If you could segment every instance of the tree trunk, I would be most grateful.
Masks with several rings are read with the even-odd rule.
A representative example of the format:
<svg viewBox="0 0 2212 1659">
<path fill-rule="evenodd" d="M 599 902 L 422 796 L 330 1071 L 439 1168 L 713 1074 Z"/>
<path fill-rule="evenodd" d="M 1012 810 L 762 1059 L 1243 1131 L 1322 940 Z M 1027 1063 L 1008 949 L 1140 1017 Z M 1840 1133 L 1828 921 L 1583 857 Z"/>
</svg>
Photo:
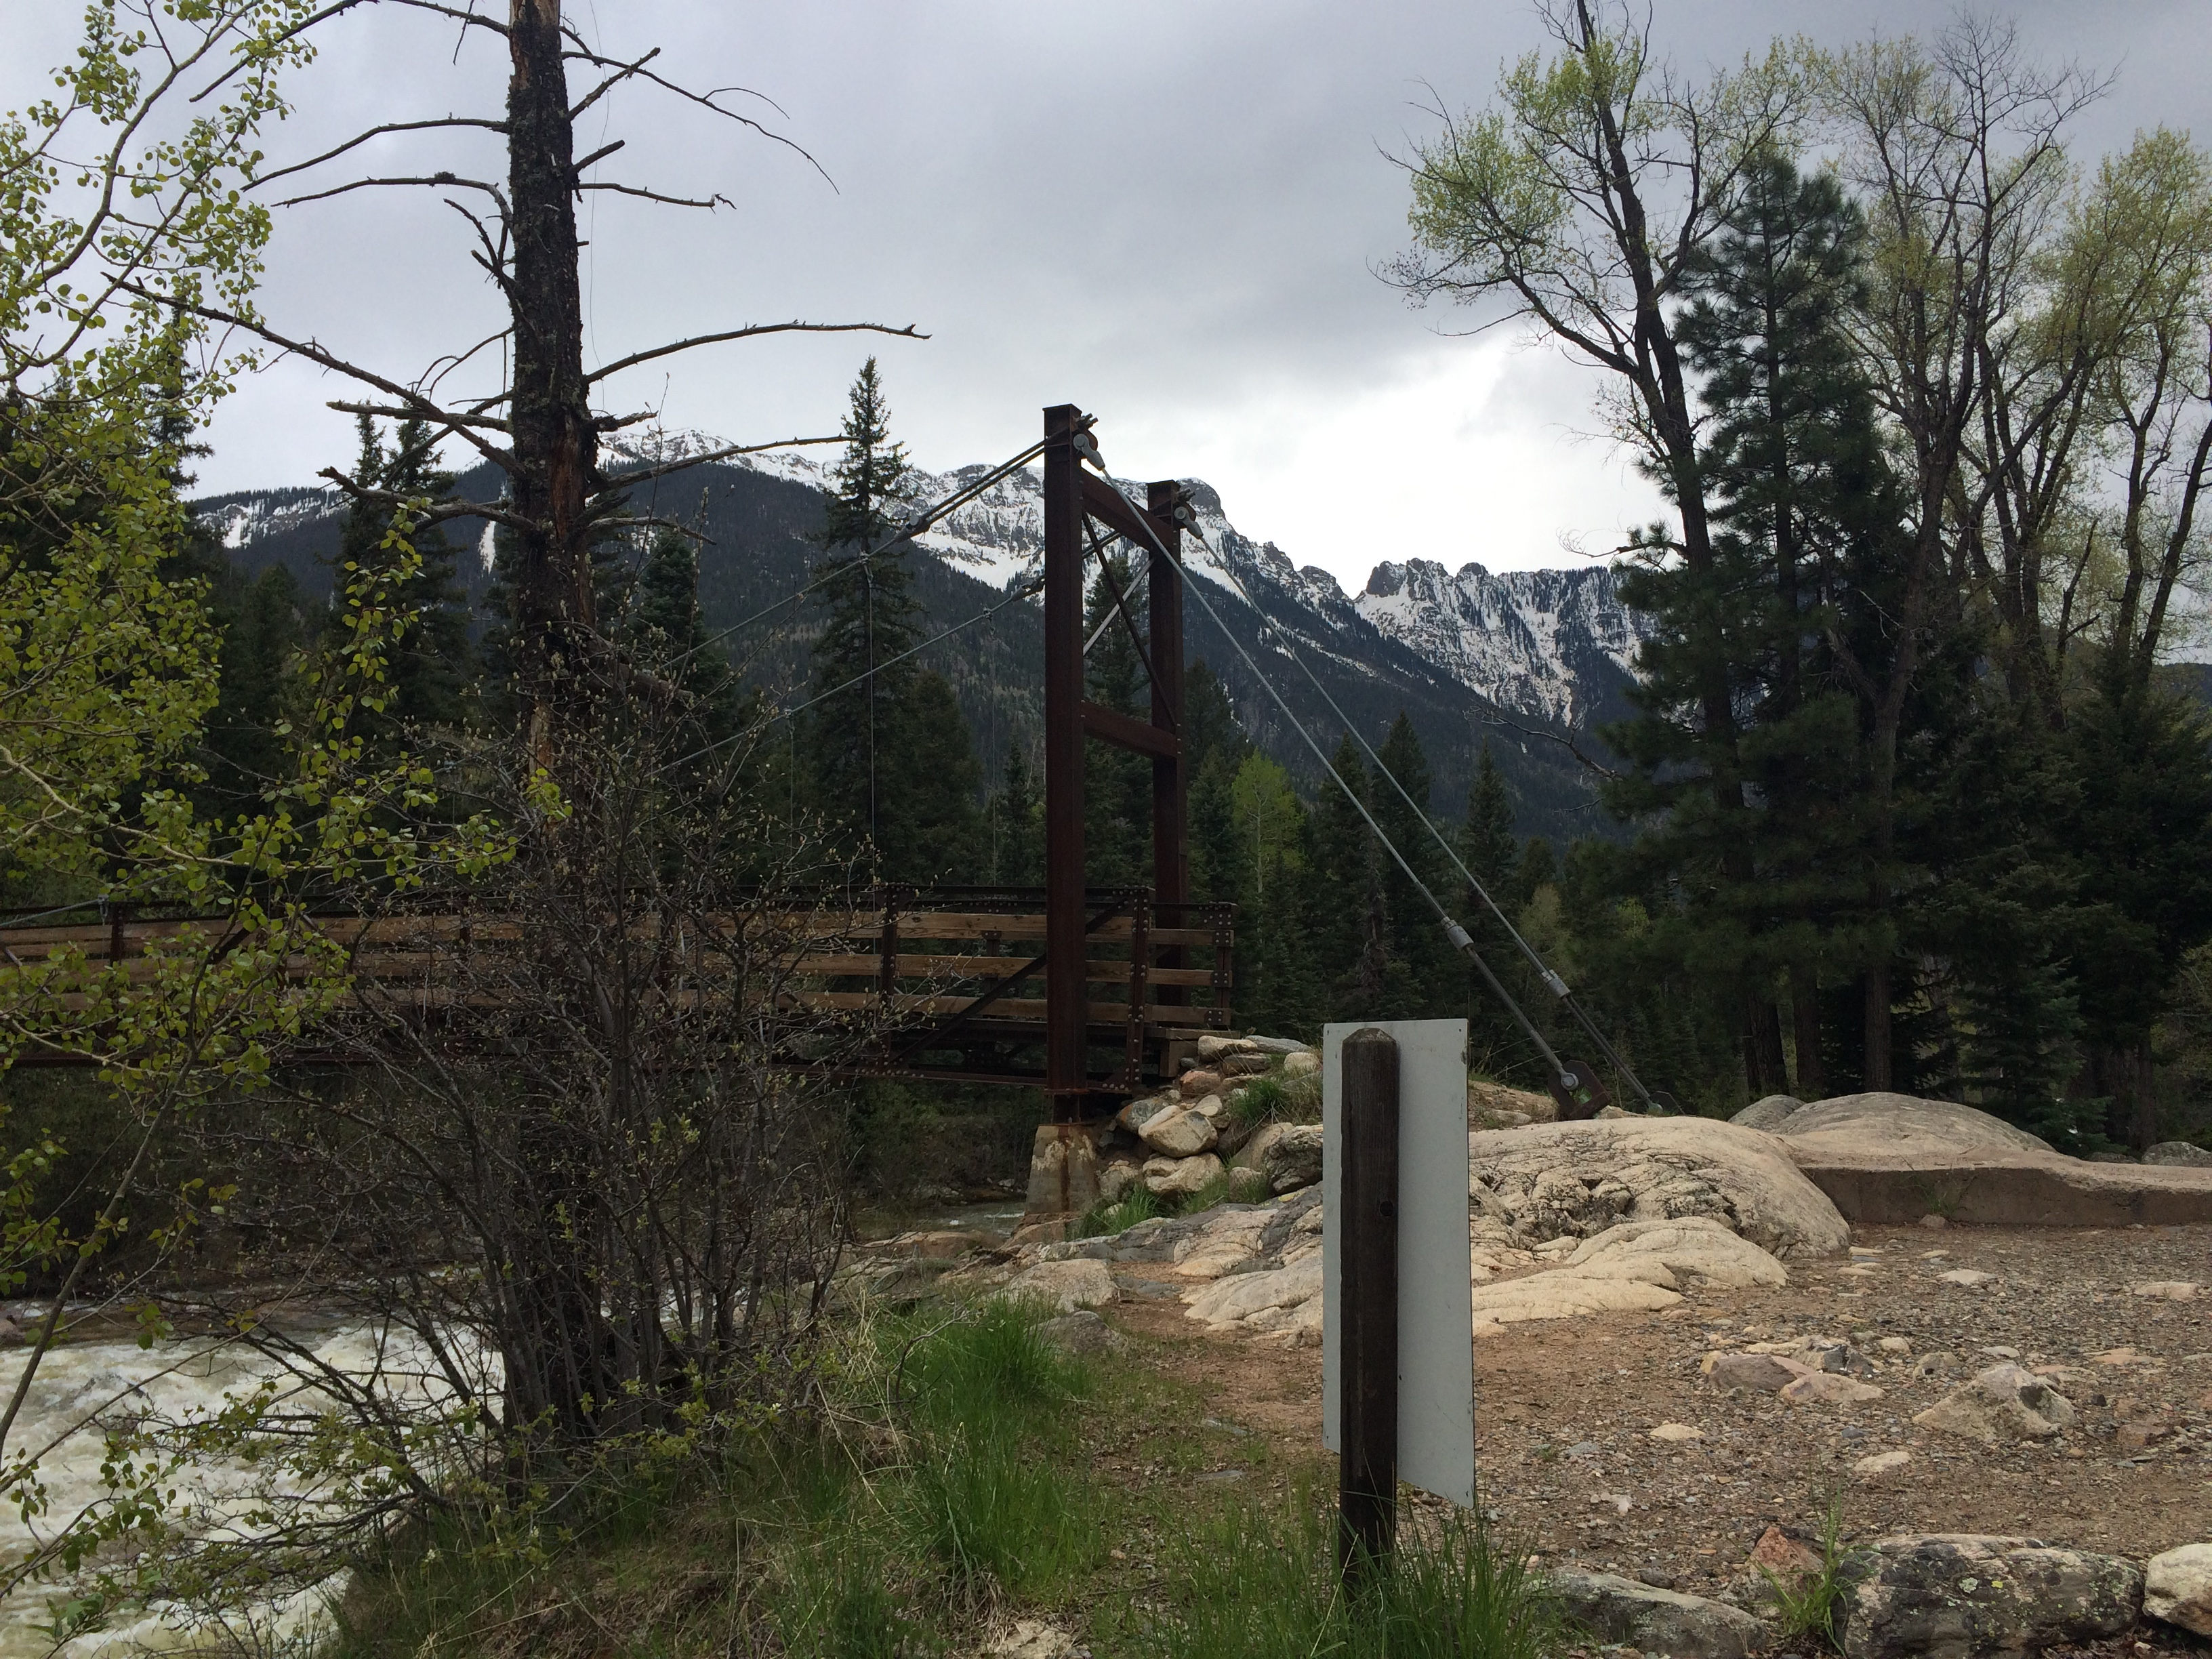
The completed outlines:
<svg viewBox="0 0 2212 1659">
<path fill-rule="evenodd" d="M 1780 1023 L 1776 1006 L 1771 997 L 1753 990 L 1746 994 L 1743 1005 L 1743 1043 L 1747 1083 L 1754 1099 L 1787 1091 L 1788 1080 Z"/>
<path fill-rule="evenodd" d="M 1892 1060 L 1891 987 L 1890 964 L 1885 960 L 1870 964 L 1863 976 L 1863 1088 L 1869 1092 L 1891 1091 L 1894 1085 Z"/>
<path fill-rule="evenodd" d="M 1828 1091 L 1820 1046 L 1821 1024 L 1817 974 L 1808 966 L 1793 963 L 1790 976 L 1793 1030 L 1797 1066 L 1796 1087 L 1798 1098 L 1809 1102 L 1826 1098 Z"/>
<path fill-rule="evenodd" d="M 583 367 L 572 125 L 562 55 L 561 0 L 510 0 L 511 76 L 507 105 L 512 269 L 507 284 L 514 331 L 510 418 L 515 464 L 510 475 L 514 511 L 528 523 L 517 532 L 514 596 L 517 671 L 534 753 L 542 765 L 552 760 L 555 720 L 580 714 L 579 699 L 558 693 L 556 683 L 578 667 L 595 623 L 586 504 L 597 483 L 597 441 Z"/>
</svg>

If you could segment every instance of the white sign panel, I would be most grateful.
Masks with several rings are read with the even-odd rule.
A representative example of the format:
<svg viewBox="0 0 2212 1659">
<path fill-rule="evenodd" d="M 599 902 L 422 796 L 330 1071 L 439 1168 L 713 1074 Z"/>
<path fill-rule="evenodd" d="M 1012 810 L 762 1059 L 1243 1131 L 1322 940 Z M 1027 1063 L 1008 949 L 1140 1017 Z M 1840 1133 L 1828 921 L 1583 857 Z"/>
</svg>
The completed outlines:
<svg viewBox="0 0 2212 1659">
<path fill-rule="evenodd" d="M 1400 1332 L 1398 1468 L 1401 1480 L 1463 1506 L 1474 1506 L 1475 1480 L 1472 1338 L 1469 1159 L 1466 1086 L 1467 1022 L 1462 1019 L 1367 1022 L 1327 1025 L 1324 1033 L 1324 1444 L 1340 1452 L 1341 1301 L 1342 1042 L 1351 1033 L 1373 1026 L 1392 1036 L 1399 1044 L 1401 1079 L 1397 1263 Z"/>
</svg>

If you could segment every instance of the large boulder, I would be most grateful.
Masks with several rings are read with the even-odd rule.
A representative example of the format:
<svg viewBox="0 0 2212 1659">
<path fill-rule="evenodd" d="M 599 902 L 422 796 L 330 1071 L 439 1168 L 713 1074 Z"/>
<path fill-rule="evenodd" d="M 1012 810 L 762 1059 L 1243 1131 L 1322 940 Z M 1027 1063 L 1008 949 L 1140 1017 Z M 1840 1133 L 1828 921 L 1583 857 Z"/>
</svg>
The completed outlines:
<svg viewBox="0 0 2212 1659">
<path fill-rule="evenodd" d="M 1582 1316 L 1595 1313 L 1660 1310 L 1679 1304 L 1684 1283 L 1778 1285 L 1787 1283 L 1787 1272 L 1772 1255 L 1709 1218 L 1626 1222 L 1583 1243 L 1556 1269 L 1474 1287 L 1471 1293 L 1476 1335 L 1493 1334 L 1508 1324 Z"/>
<path fill-rule="evenodd" d="M 1184 1110 L 1157 1115 L 1145 1122 L 1138 1133 L 1146 1147 L 1164 1158 L 1189 1158 L 1208 1151 L 1215 1144 L 1218 1134 L 1210 1116 L 1195 1110 Z"/>
<path fill-rule="evenodd" d="M 1110 1271 L 1101 1261 L 1079 1260 L 1042 1261 L 1015 1275 L 1004 1287 L 1004 1294 L 1012 1298 L 1034 1297 L 1052 1304 L 1062 1315 L 1112 1302 L 1116 1292 Z"/>
<path fill-rule="evenodd" d="M 2072 1403 L 2042 1378 L 2008 1361 L 1987 1368 L 1912 1419 L 1919 1426 L 1960 1436 L 1986 1444 L 2052 1438 L 2076 1419 Z"/>
<path fill-rule="evenodd" d="M 1222 1160 L 1209 1152 L 1182 1158 L 1164 1156 L 1149 1158 L 1143 1167 L 1143 1182 L 1155 1196 L 1172 1198 L 1188 1197 L 1199 1193 L 1224 1173 Z"/>
<path fill-rule="evenodd" d="M 1322 1177 L 1322 1133 L 1320 1125 L 1271 1123 L 1262 1127 L 1235 1154 L 1232 1168 L 1258 1171 L 1272 1193 L 1283 1194 L 1316 1184 Z"/>
<path fill-rule="evenodd" d="M 1650 1586 L 1611 1574 L 1557 1569 L 1545 1576 L 1540 1588 L 1569 1620 L 1609 1645 L 1628 1644 L 1646 1653 L 1673 1656 L 1673 1659 L 1742 1659 L 1764 1644 L 1764 1629 L 1753 1615 L 1723 1603 Z"/>
<path fill-rule="evenodd" d="M 2182 1224 L 2212 1221 L 2212 1167 L 2094 1163 L 2067 1157 L 2038 1138 L 1969 1106 L 1875 1091 L 1815 1103 L 1790 1115 L 1774 1133 L 1796 1165 L 1854 1222 L 1905 1225 L 1932 1212 L 1958 1222 L 1997 1225 L 2123 1226 L 2133 1224 Z"/>
<path fill-rule="evenodd" d="M 2184 1167 L 2212 1167 L 2212 1152 L 2190 1142 L 2175 1140 L 2154 1144 L 2144 1152 L 2142 1162 L 2147 1165 Z"/>
<path fill-rule="evenodd" d="M 1831 1255 L 1846 1249 L 1850 1229 L 1836 1207 L 1799 1170 L 1775 1137 L 1721 1121 L 1699 1118 L 1633 1116 L 1611 1120 L 1547 1123 L 1469 1134 L 1474 1200 L 1481 1218 L 1529 1244 L 1565 1236 L 1591 1237 L 1624 1222 L 1706 1217 L 1784 1261 Z"/>
<path fill-rule="evenodd" d="M 1680 1219 L 1650 1219 L 1623 1223 L 1583 1242 L 1568 1256 L 1565 1269 L 1602 1273 L 1638 1260 L 1657 1261 L 1677 1279 L 1689 1279 L 1723 1287 L 1781 1286 L 1789 1283 L 1789 1273 L 1776 1256 L 1707 1217 L 1693 1217 Z"/>
<path fill-rule="evenodd" d="M 2206 1637 L 2212 1637 L 2212 1543 L 2195 1543 L 2168 1550 L 2151 1558 L 2146 1564 L 2143 1606 L 2145 1614 Z"/>
<path fill-rule="evenodd" d="M 2123 1558 L 2054 1547 L 2028 1538 L 1934 1534 L 1885 1538 L 1844 1567 L 1846 1589 L 1838 1605 L 1844 1659 L 1971 1659 L 1978 1655 L 2027 1653 L 2059 1644 L 2077 1644 L 2120 1634 L 2136 1622 L 2143 1595 L 2143 1571 Z"/>
<path fill-rule="evenodd" d="M 1804 1103 L 1785 1094 L 1776 1094 L 1762 1097 L 1735 1114 L 1729 1121 L 1748 1127 L 1770 1132 L 1777 1131 L 1782 1123 L 1803 1108 Z"/>
</svg>

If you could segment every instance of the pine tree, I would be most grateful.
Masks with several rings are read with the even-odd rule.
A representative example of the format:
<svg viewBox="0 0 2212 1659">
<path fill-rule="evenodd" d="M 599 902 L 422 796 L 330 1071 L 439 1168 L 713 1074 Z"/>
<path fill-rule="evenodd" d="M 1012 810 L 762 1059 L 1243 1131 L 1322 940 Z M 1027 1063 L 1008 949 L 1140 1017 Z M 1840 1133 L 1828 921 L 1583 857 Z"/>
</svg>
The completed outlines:
<svg viewBox="0 0 2212 1659">
<path fill-rule="evenodd" d="M 1688 267 L 1689 299 L 1677 331 L 1710 416 L 1700 465 L 1714 532 L 1711 565 L 1700 573 L 1656 556 L 1624 574 L 1623 599 L 1653 618 L 1654 635 L 1640 658 L 1639 715 L 1611 734 L 1636 774 L 1610 793 L 1617 811 L 1663 815 L 1645 854 L 1681 884 L 1698 959 L 1728 981 L 1739 1002 L 1747 1067 L 1754 1093 L 1786 1087 L 1774 992 L 1786 977 L 1802 1070 L 1821 1052 L 1821 976 L 1878 969 L 1885 983 L 1894 933 L 1869 910 L 1880 890 L 1865 819 L 1864 689 L 1880 676 L 1885 574 L 1896 556 L 1899 503 L 1884 462 L 1875 405 L 1846 325 L 1866 285 L 1861 219 L 1830 176 L 1802 176 L 1784 156 L 1753 157 L 1742 197 L 1717 240 Z M 1725 731 L 1707 729 L 1705 690 L 1724 681 L 1734 714 Z"/>
<path fill-rule="evenodd" d="M 889 436 L 889 415 L 874 358 L 869 358 L 850 391 L 843 456 L 830 474 L 834 488 L 817 539 L 826 556 L 817 566 L 826 618 L 813 650 L 813 683 L 818 697 L 799 740 L 805 754 L 809 798 L 844 846 L 856 854 L 869 848 L 873 870 L 881 880 L 925 884 L 975 872 L 980 866 L 981 774 L 964 720 L 945 678 L 902 656 L 921 637 L 904 543 L 893 539 L 893 511 L 910 489 L 911 471 L 902 446 Z"/>
<path fill-rule="evenodd" d="M 1031 887 L 1043 883 L 1043 806 L 1024 748 L 1018 742 L 1009 746 L 999 789 L 993 794 L 987 808 L 986 825 L 990 844 L 987 878 L 992 884 Z"/>
<path fill-rule="evenodd" d="M 1394 858 L 1382 852 L 1382 878 L 1388 918 L 1385 1006 L 1411 1017 L 1441 1017 L 1459 1012 L 1465 1006 L 1465 963 L 1443 934 L 1431 904 Z M 1406 793 L 1402 797 L 1382 775 L 1376 777 L 1371 807 L 1382 830 L 1425 886 L 1442 902 L 1452 890 L 1443 852 L 1424 820 L 1429 805 L 1431 781 L 1426 759 L 1409 718 L 1401 710 L 1376 756 L 1382 767 Z"/>
<path fill-rule="evenodd" d="M 468 714 L 468 699 L 477 670 L 465 598 L 456 582 L 454 550 L 441 526 L 417 526 L 409 535 L 420 567 L 392 592 L 394 606 L 412 613 L 413 620 L 390 654 L 386 670 L 387 701 L 382 712 L 365 710 L 358 716 L 361 730 L 374 744 L 393 748 L 434 727 L 458 727 Z M 371 416 L 358 416 L 361 451 L 355 467 L 356 482 L 410 501 L 434 504 L 451 499 L 453 477 L 438 465 L 433 434 L 422 421 L 405 421 L 396 428 L 392 448 L 386 450 Z M 387 568 L 397 551 L 384 545 L 396 515 L 389 505 L 355 497 L 341 527 L 339 586 L 349 566 L 369 571 Z"/>
<path fill-rule="evenodd" d="M 1092 741 L 1085 744 L 1085 860 L 1088 880 L 1098 885 L 1146 886 L 1152 877 L 1152 773 L 1147 757 L 1109 744 Z M 1138 641 L 1145 635 L 1148 618 L 1146 595 L 1136 582 L 1125 550 L 1108 555 L 1103 569 L 1091 581 L 1086 604 L 1085 638 L 1098 635 L 1085 660 L 1085 696 L 1091 702 L 1133 717 L 1149 718 L 1151 690 Z M 1115 614 L 1117 592 L 1126 608 L 1127 620 Z"/>
<path fill-rule="evenodd" d="M 1382 849 L 1358 810 L 1333 782 L 1324 782 L 1309 822 L 1310 831 L 1304 886 L 1310 916 L 1310 938 L 1322 981 L 1326 1019 L 1354 1019 L 1382 1017 L 1388 966 L 1389 921 L 1383 881 Z M 1332 758 L 1338 775 L 1363 803 L 1371 803 L 1374 792 L 1358 749 L 1347 732 Z"/>
</svg>

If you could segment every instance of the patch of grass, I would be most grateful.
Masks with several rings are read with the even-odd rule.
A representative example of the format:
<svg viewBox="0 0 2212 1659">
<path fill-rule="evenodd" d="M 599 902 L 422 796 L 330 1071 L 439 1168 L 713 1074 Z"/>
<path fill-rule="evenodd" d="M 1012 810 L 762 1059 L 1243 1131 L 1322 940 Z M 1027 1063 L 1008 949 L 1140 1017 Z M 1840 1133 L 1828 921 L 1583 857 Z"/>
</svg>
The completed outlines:
<svg viewBox="0 0 2212 1659">
<path fill-rule="evenodd" d="M 1281 1121 L 1286 1101 L 1285 1080 L 1275 1075 L 1261 1075 L 1252 1081 L 1231 1102 L 1230 1111 L 1245 1126 L 1255 1128 L 1267 1122 Z"/>
<path fill-rule="evenodd" d="M 1080 1219 L 1076 1234 L 1079 1238 L 1116 1235 L 1144 1220 L 1150 1219 L 1164 1213 L 1157 1197 L 1141 1181 L 1133 1182 L 1115 1202 L 1096 1206 Z"/>
<path fill-rule="evenodd" d="M 1192 1566 L 1170 1592 L 1174 1610 L 1154 1628 L 1150 1650 L 1170 1659 L 1304 1659 L 1322 1652 L 1351 1659 L 1547 1659 L 1556 1649 L 1559 1623 L 1528 1573 L 1522 1552 L 1495 1541 L 1478 1515 L 1419 1513 L 1401 1525 L 1394 1565 L 1355 1600 L 1348 1600 L 1336 1579 L 1334 1505 L 1308 1491 L 1281 1504 L 1229 1516 L 1200 1530 L 1182 1553 Z"/>
<path fill-rule="evenodd" d="M 1844 1589 L 1843 1571 L 1847 1558 L 1841 1546 L 1842 1513 L 1840 1499 L 1831 1498 L 1821 1526 L 1820 1565 L 1806 1572 L 1786 1577 L 1762 1565 L 1774 1612 L 1774 1623 L 1786 1638 L 1814 1639 L 1840 1653 L 1842 1644 L 1835 1627 L 1835 1613 Z"/>
<path fill-rule="evenodd" d="M 1067 1471 L 1035 1456 L 1018 1444 L 984 1443 L 957 1437 L 933 1452 L 915 1469 L 908 1500 L 908 1522 L 915 1543 L 965 1597 L 988 1596 L 994 1589 L 1030 1597 L 1055 1589 L 1091 1560 L 1097 1552 L 1097 1530 Z"/>
</svg>

